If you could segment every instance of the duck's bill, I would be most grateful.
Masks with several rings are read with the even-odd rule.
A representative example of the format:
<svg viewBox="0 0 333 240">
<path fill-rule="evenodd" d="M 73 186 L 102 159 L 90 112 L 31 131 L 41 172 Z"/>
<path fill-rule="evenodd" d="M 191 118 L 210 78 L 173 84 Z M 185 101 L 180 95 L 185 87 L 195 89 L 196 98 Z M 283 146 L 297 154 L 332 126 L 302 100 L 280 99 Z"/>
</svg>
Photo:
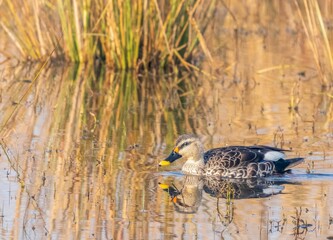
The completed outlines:
<svg viewBox="0 0 333 240">
<path fill-rule="evenodd" d="M 170 155 L 164 160 L 159 163 L 159 166 L 167 166 L 169 165 L 176 160 L 182 157 L 181 155 L 174 151 L 172 151 Z"/>
<path fill-rule="evenodd" d="M 167 184 L 162 183 L 158 183 L 160 188 L 164 190 L 165 190 L 169 189 L 169 185 Z"/>
<path fill-rule="evenodd" d="M 169 166 L 170 164 L 170 162 L 165 160 L 164 160 L 160 162 L 159 165 L 160 166 Z"/>
</svg>

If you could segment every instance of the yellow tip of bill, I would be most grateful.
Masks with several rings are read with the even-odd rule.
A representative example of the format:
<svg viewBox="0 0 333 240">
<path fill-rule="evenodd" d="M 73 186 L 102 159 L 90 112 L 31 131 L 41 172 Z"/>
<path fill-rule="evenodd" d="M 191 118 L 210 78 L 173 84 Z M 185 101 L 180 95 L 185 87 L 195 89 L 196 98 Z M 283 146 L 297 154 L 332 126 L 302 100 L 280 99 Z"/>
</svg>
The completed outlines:
<svg viewBox="0 0 333 240">
<path fill-rule="evenodd" d="M 171 162 L 167 161 L 164 160 L 160 162 L 159 165 L 160 166 L 168 166 L 171 164 L 169 163 Z"/>
<path fill-rule="evenodd" d="M 159 183 L 159 187 L 164 190 L 169 188 L 169 185 L 167 184 Z"/>
</svg>

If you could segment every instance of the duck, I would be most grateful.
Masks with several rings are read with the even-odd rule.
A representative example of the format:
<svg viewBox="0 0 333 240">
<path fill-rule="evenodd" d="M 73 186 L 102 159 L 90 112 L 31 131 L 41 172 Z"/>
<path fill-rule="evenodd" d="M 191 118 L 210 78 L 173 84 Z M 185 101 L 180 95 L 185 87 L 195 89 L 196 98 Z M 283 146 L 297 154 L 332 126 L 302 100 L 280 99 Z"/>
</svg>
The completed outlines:
<svg viewBox="0 0 333 240">
<path fill-rule="evenodd" d="M 205 151 L 203 144 L 197 136 L 193 134 L 184 134 L 179 136 L 172 151 L 169 156 L 160 162 L 158 166 L 162 167 L 167 166 L 179 159 L 183 158 L 185 162 L 182 167 L 182 173 L 190 175 L 195 175 L 216 176 L 226 178 L 254 178 L 267 177 L 276 174 L 282 174 L 288 171 L 293 167 L 303 162 L 305 158 L 292 158 L 286 159 L 286 154 L 289 150 L 273 147 L 261 145 L 247 146 L 229 146 L 216 148 Z"/>
</svg>

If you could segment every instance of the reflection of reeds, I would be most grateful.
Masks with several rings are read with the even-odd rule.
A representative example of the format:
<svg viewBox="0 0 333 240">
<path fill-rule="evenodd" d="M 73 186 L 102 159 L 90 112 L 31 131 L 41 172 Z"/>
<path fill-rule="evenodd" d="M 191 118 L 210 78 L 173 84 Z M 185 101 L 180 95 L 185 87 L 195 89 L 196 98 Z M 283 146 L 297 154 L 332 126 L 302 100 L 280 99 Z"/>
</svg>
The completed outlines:
<svg viewBox="0 0 333 240">
<path fill-rule="evenodd" d="M 151 205 L 160 199 L 149 199 L 149 175 L 141 175 L 131 171 L 148 172 L 156 168 L 156 155 L 160 154 L 160 149 L 155 149 L 154 146 L 160 146 L 162 135 L 161 131 L 163 124 L 167 122 L 178 128 L 184 118 L 186 109 L 182 109 L 180 97 L 178 93 L 174 91 L 180 83 L 184 84 L 182 92 L 185 92 L 190 79 L 179 80 L 177 76 L 169 77 L 164 81 L 145 81 L 137 80 L 133 74 L 124 72 L 114 73 L 102 68 L 100 73 L 97 77 L 94 72 L 85 70 L 85 76 L 76 75 L 76 86 L 85 86 L 81 95 L 74 94 L 70 99 L 77 99 L 70 105 L 58 109 L 59 113 L 67 112 L 66 107 L 77 117 L 75 122 L 67 121 L 64 117 L 63 122 L 69 128 L 65 130 L 72 133 L 65 136 L 65 141 L 72 145 L 75 140 L 79 142 L 78 148 L 70 150 L 73 154 L 71 159 L 64 159 L 63 165 L 70 169 L 72 164 L 77 167 L 73 170 L 78 174 L 88 176 L 93 174 L 95 187 L 92 188 L 84 182 L 75 189 L 86 189 L 89 193 L 89 200 L 82 199 L 82 203 L 85 203 L 80 211 L 87 211 L 92 214 L 97 214 L 99 219 L 104 220 L 103 213 L 95 207 L 99 205 L 100 199 L 106 196 L 109 199 L 114 199 L 110 206 L 101 206 L 104 210 L 109 209 L 112 224 L 120 227 L 112 229 L 112 235 L 120 237 L 125 227 L 115 219 L 134 219 L 139 207 L 146 210 L 147 204 Z M 133 222 L 128 230 L 131 236 L 136 236 L 139 222 Z M 170 98 L 167 94 L 173 94 L 173 100 L 168 105 L 164 102 Z M 132 149 L 127 146 L 138 143 L 139 147 Z M 151 157 L 141 153 L 143 148 L 145 152 L 151 152 Z M 57 178 L 65 178 L 59 170 Z M 75 135 L 72 129 L 81 129 Z M 95 115 L 97 123 L 95 128 L 95 121 L 91 114 Z M 61 143 L 55 142 L 51 145 L 57 146 Z M 79 105 L 80 111 L 73 110 Z M 148 132 L 152 132 L 151 136 L 145 136 Z M 67 170 L 67 174 L 72 175 L 71 170 Z M 127 200 L 126 196 L 130 196 L 131 201 Z M 59 205 L 58 208 L 63 209 L 64 206 Z M 61 191 L 64 186 L 59 185 Z M 80 84 L 80 80 L 85 81 Z"/>
<path fill-rule="evenodd" d="M 168 129 L 167 134 L 167 139 L 171 145 L 176 137 L 177 132 L 181 129 L 180 124 L 186 124 L 188 117 L 186 113 L 192 111 L 197 104 L 183 107 L 185 103 L 190 97 L 183 96 L 189 89 L 193 89 L 191 77 L 184 77 L 170 76 L 164 77 L 163 82 L 153 77 L 150 81 L 138 79 L 137 81 L 134 74 L 122 72 L 114 74 L 110 72 L 105 72 L 106 76 L 111 76 L 103 82 L 99 89 L 93 89 L 98 92 L 105 88 L 105 94 L 93 101 L 88 101 L 85 114 L 89 117 L 87 112 L 94 112 L 96 118 L 101 120 L 96 129 L 95 133 L 102 142 L 107 138 L 111 136 L 111 141 L 117 149 L 125 150 L 129 144 L 133 144 L 146 145 L 140 139 L 147 132 L 154 131 L 150 138 L 159 146 L 162 141 L 162 134 L 161 129 Z M 135 166 L 143 166 L 147 163 L 137 161 Z M 91 89 L 95 84 L 91 82 Z"/>
<path fill-rule="evenodd" d="M 322 81 L 322 84 L 326 85 L 330 84 L 333 73 L 333 60 L 330 42 L 324 20 L 323 14 L 319 4 L 317 0 L 295 0 L 298 12 L 301 19 L 304 30 L 308 40 L 308 43 L 312 51 L 314 60 L 316 64 L 318 72 Z"/>
<path fill-rule="evenodd" d="M 219 197 L 217 198 L 216 207 L 217 212 L 221 223 L 225 226 L 227 226 L 233 221 L 234 215 L 234 208 L 233 201 L 235 197 L 235 190 L 231 185 L 227 184 L 225 189 L 223 189 L 223 194 L 225 194 L 225 199 L 226 197 L 225 204 L 225 213 L 224 215 L 220 209 L 220 205 L 219 202 L 221 198 Z"/>
<path fill-rule="evenodd" d="M 14 238 L 18 238 L 23 225 L 29 235 L 38 236 L 53 233 L 59 234 L 59 238 L 87 238 L 93 234 L 100 239 L 106 232 L 114 238 L 128 236 L 134 239 L 143 231 L 144 239 L 151 232 L 151 221 L 161 223 L 155 230 L 158 235 L 162 231 L 174 231 L 178 226 L 169 227 L 168 223 L 175 215 L 169 211 L 164 215 L 163 194 L 156 191 L 157 178 L 151 172 L 155 171 L 160 157 L 164 156 L 166 151 L 164 143 L 172 145 L 178 132 L 195 132 L 204 131 L 205 122 L 199 113 L 206 112 L 209 104 L 200 105 L 201 96 L 216 96 L 213 90 L 200 95 L 202 88 L 196 86 L 197 81 L 191 75 L 185 76 L 170 75 L 164 76 L 147 76 L 137 79 L 135 74 L 122 72 L 115 73 L 103 67 L 97 70 L 73 66 L 72 68 L 44 69 L 40 79 L 34 83 L 32 88 L 1 136 L 10 150 L 17 156 L 13 162 L 23 184 L 19 184 L 16 177 L 10 184 L 19 186 L 15 195 L 20 200 L 12 199 L 11 206 L 15 205 L 15 229 Z M 30 68 L 14 73 L 10 72 L 4 77 L 9 81 L 0 83 L 4 93 L 1 108 L 3 112 L 0 121 L 4 120 L 13 107 L 12 102 L 17 102 L 29 85 L 38 68 L 32 64 Z M 236 223 L 241 217 L 233 214 L 233 204 L 220 205 L 222 216 L 228 215 L 224 222 L 230 221 L 234 216 Z M 231 135 L 241 140 L 244 136 L 240 125 L 240 132 L 234 131 Z M 288 137 L 287 122 L 281 120 L 280 123 Z M 277 143 L 282 142 L 281 134 L 277 132 Z M 257 115 L 249 105 L 251 112 L 245 117 Z M 246 111 L 238 108 L 237 114 L 242 115 Z M 231 115 L 226 111 L 226 117 L 221 119 L 221 123 Z M 219 102 L 215 102 L 216 109 L 220 109 Z M 229 97 L 219 95 L 223 101 Z M 215 205 L 207 211 L 215 211 Z M 9 215 L 5 213 L 5 220 L 8 221 Z M 231 108 L 233 103 L 224 103 Z M 313 196 L 312 191 L 304 193 Z M 296 197 L 302 192 L 295 191 Z M 2 150 L 2 159 L 6 159 Z M 39 81 L 47 78 L 50 81 Z M 230 193 L 228 199 L 233 200 Z M 24 218 L 25 223 L 19 222 Z M 152 77 L 148 81 L 145 77 Z M 216 118 L 207 116 L 211 120 Z M 268 134 L 269 140 L 273 136 Z M 234 88 L 231 94 L 235 95 Z"/>
<path fill-rule="evenodd" d="M 170 65 L 181 63 L 187 66 L 191 66 L 188 62 L 191 58 L 194 51 L 199 44 L 206 55 L 211 56 L 202 35 L 214 11 L 215 0 L 207 2 L 186 0 L 182 1 L 147 0 L 93 1 L 89 0 L 81 2 L 76 0 L 54 0 L 46 2 L 33 0 L 32 4 L 28 1 L 14 0 L 16 1 L 5 0 L 1 6 L 0 11 L 1 15 L 0 24 L 9 38 L 19 51 L 23 59 L 40 59 L 48 55 L 49 49 L 56 49 L 56 57 L 62 58 L 76 62 L 90 62 L 97 58 L 105 61 L 109 65 L 116 68 L 129 69 L 141 67 L 146 68 L 165 68 Z"/>
<path fill-rule="evenodd" d="M 302 219 L 302 207 L 300 207 L 298 211 L 297 207 L 295 210 L 295 216 L 291 216 L 292 220 L 293 218 L 294 230 L 293 228 L 294 232 L 293 234 L 295 237 L 295 239 L 303 239 L 309 231 L 314 231 L 316 227 L 311 224 L 308 224 L 306 220 Z M 313 227 L 313 229 L 310 229 L 310 227 Z"/>
<path fill-rule="evenodd" d="M 187 93 L 189 88 L 194 91 L 191 76 L 181 77 L 170 75 L 161 81 L 155 78 L 150 81 L 136 78 L 136 74 L 121 72 L 115 73 L 103 68 L 96 70 L 74 66 L 68 69 L 58 68 L 44 68 L 41 76 L 52 81 L 15 81 L 3 89 L 8 93 L 15 92 L 18 100 L 27 91 L 28 106 L 23 100 L 8 124 L 1 133 L 3 138 L 1 155 L 8 149 L 16 154 L 8 155 L 9 164 L 14 169 L 21 187 L 17 195 L 22 200 L 17 202 L 17 219 L 32 219 L 37 212 L 37 220 L 32 223 L 31 221 L 17 222 L 21 229 L 30 229 L 34 228 L 36 232 L 49 234 L 62 227 L 61 235 L 79 237 L 83 234 L 77 226 L 87 226 L 91 223 L 77 224 L 87 216 L 93 216 L 97 224 L 108 219 L 110 224 L 120 226 L 116 229 L 106 226 L 113 236 L 120 236 L 123 231 L 118 219 L 133 219 L 138 211 L 138 206 L 143 210 L 156 204 L 155 209 L 159 208 L 158 202 L 161 198 L 153 199 L 150 195 L 151 177 L 150 172 L 157 168 L 157 156 L 161 155 L 164 132 L 168 132 L 171 145 L 178 130 L 186 126 L 187 112 L 192 112 L 199 104 L 186 105 L 191 98 Z M 21 74 L 15 74 L 18 79 L 25 79 L 40 68 L 34 67 Z M 12 108 L 3 108 L 5 117 L 0 119 L 1 125 L 12 110 Z M 140 227 L 133 224 L 130 229 L 130 233 L 133 237 Z M 101 236 L 102 230 L 95 224 L 94 234 Z M 3 98 L 3 106 L 8 106 L 12 99 Z M 17 138 L 13 137 L 16 132 L 25 133 Z M 20 208 L 24 205 L 25 210 L 22 216 Z M 34 140 L 37 130 L 38 140 Z M 108 202 L 105 206 L 103 198 Z M 147 222 L 150 216 L 146 214 Z M 46 212 L 40 211 L 47 208 Z M 31 232 L 27 231 L 27 237 Z"/>
</svg>

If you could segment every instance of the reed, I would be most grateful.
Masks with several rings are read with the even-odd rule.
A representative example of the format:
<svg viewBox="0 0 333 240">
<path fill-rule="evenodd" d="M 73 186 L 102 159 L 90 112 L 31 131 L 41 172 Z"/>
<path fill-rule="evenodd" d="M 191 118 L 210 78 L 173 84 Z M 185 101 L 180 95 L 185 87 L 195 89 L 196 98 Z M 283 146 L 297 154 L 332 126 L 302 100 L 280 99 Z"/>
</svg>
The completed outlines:
<svg viewBox="0 0 333 240">
<path fill-rule="evenodd" d="M 26 59 L 38 59 L 42 57 L 46 52 L 45 37 L 41 28 L 41 23 L 40 18 L 43 14 L 39 11 L 41 10 L 39 2 L 36 0 L 28 3 L 28 1 L 15 1 L 5 0 L 1 5 L 1 18 L 0 24 L 15 47 L 16 47 L 20 54 L 21 58 Z"/>
<path fill-rule="evenodd" d="M 333 75 L 333 60 L 332 53 L 329 36 L 325 23 L 324 18 L 323 11 L 317 0 L 295 0 L 295 4 L 297 8 L 308 42 L 310 48 L 313 54 L 313 58 L 314 60 L 323 85 L 326 86 L 330 86 Z"/>
<path fill-rule="evenodd" d="M 18 0 L 4 0 L 0 10 L 1 15 L 0 24 L 20 54 L 19 59 L 24 60 L 40 60 L 47 56 L 51 50 L 57 48 L 54 58 L 75 62 L 89 62 L 100 59 L 113 68 L 126 69 L 133 69 L 168 68 L 168 66 L 183 65 L 190 67 L 189 63 L 197 46 L 201 46 L 204 53 L 209 54 L 205 41 L 202 35 L 214 13 L 215 0 L 207 2 L 198 0 L 184 0 L 180 1 L 172 0 L 156 0 L 152 1 L 146 0 L 93 1 L 61 0 L 42 1 L 34 0 L 28 1 Z"/>
</svg>

